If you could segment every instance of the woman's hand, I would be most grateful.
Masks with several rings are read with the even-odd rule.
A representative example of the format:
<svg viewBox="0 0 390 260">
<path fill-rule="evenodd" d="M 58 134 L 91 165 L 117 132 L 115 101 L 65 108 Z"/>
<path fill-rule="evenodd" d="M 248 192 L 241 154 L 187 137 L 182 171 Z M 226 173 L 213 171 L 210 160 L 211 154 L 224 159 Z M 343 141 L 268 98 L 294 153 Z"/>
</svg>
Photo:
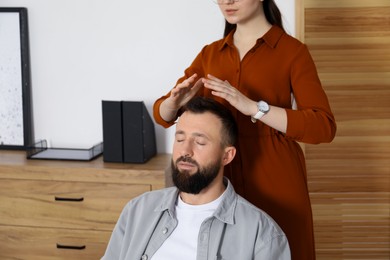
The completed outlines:
<svg viewBox="0 0 390 260">
<path fill-rule="evenodd" d="M 202 80 L 205 87 L 211 90 L 213 95 L 223 98 L 244 115 L 251 116 L 255 115 L 258 111 L 257 105 L 257 101 L 253 101 L 244 95 L 234 87 L 230 85 L 229 81 L 223 81 L 211 75 L 208 75 L 207 78 Z M 269 126 L 281 132 L 286 133 L 287 127 L 287 114 L 284 108 L 276 107 L 270 105 L 270 111 L 259 120 Z"/>
<path fill-rule="evenodd" d="M 163 119 L 167 121 L 173 120 L 176 116 L 178 110 L 190 100 L 195 96 L 198 91 L 203 85 L 202 79 L 198 79 L 196 82 L 197 74 L 193 74 L 193 75 L 182 82 L 176 85 L 171 91 L 170 96 L 161 103 L 160 110 L 160 114 Z"/>
<path fill-rule="evenodd" d="M 257 114 L 257 102 L 250 99 L 244 95 L 238 90 L 235 87 L 231 86 L 229 82 L 225 80 L 225 81 L 219 79 L 209 74 L 208 73 L 207 78 L 203 78 L 202 81 L 205 87 L 211 90 L 213 95 L 223 98 L 239 111 L 245 115 L 251 116 Z"/>
<path fill-rule="evenodd" d="M 176 109 L 178 109 L 184 105 L 191 99 L 193 98 L 198 91 L 203 85 L 203 82 L 199 78 L 195 83 L 196 77 L 197 79 L 197 74 L 193 74 L 193 75 L 177 85 L 171 90 L 171 94 L 169 98 Z"/>
</svg>

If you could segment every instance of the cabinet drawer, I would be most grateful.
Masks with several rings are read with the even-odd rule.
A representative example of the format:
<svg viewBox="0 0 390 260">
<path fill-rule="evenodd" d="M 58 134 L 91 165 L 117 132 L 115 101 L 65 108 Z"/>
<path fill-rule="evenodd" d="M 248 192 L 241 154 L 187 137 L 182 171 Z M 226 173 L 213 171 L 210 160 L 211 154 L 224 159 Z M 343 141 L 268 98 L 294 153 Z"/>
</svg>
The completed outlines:
<svg viewBox="0 0 390 260">
<path fill-rule="evenodd" d="M 0 179 L 0 224 L 6 225 L 29 226 L 52 227 L 83 229 L 103 230 L 112 231 L 121 211 L 126 203 L 131 199 L 151 189 L 149 185 L 139 185 L 98 183 L 76 182 L 50 181 L 22 180 Z"/>
<path fill-rule="evenodd" d="M 43 260 L 70 259 L 81 259 L 86 260 L 91 259 L 95 260 L 101 258 L 104 253 L 112 232 L 104 231 L 96 231 L 80 230 L 62 229 L 40 228 L 5 226 L 0 226 L 0 259 L 4 260 L 13 259 Z M 64 248 L 57 248 L 59 247 L 66 247 Z"/>
</svg>

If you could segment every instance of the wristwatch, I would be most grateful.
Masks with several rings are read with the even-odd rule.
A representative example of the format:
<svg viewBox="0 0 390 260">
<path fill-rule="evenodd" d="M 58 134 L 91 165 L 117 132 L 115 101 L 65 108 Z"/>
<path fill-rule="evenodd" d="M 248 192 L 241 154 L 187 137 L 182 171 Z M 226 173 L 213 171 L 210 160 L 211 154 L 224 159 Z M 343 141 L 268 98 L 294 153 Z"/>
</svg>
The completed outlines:
<svg viewBox="0 0 390 260">
<path fill-rule="evenodd" d="M 261 100 L 257 103 L 258 111 L 254 116 L 251 116 L 251 120 L 254 124 L 258 120 L 263 116 L 269 112 L 270 108 L 267 102 Z"/>
</svg>

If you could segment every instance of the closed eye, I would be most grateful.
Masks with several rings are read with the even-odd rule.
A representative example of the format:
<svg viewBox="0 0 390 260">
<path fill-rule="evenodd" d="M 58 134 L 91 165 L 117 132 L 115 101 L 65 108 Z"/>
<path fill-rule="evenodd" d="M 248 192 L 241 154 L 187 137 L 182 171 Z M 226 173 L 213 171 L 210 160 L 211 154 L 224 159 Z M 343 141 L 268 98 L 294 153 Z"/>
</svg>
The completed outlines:
<svg viewBox="0 0 390 260">
<path fill-rule="evenodd" d="M 179 143 L 184 141 L 184 138 L 176 138 L 175 141 Z"/>
<path fill-rule="evenodd" d="M 185 135 L 181 133 L 176 133 L 175 136 L 175 141 L 179 143 L 184 141 L 185 139 Z"/>
<path fill-rule="evenodd" d="M 207 139 L 202 137 L 198 137 L 195 139 L 195 143 L 199 145 L 203 146 L 207 144 Z"/>
</svg>

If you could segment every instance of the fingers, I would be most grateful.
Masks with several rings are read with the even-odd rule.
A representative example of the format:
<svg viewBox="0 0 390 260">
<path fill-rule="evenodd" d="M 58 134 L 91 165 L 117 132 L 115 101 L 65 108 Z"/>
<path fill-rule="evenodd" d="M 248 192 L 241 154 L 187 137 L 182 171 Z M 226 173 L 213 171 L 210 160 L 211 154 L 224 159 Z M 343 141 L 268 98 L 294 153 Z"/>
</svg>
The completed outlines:
<svg viewBox="0 0 390 260">
<path fill-rule="evenodd" d="M 217 96 L 223 96 L 227 94 L 234 94 L 236 90 L 235 88 L 231 86 L 229 82 L 225 80 L 225 81 L 219 79 L 209 74 L 207 78 L 208 79 L 203 79 L 203 83 L 205 87 L 210 89 L 214 91 L 214 92 L 218 92 Z"/>
<path fill-rule="evenodd" d="M 208 74 L 206 80 L 205 78 L 203 82 L 206 86 L 206 84 L 211 87 L 209 88 L 216 87 L 223 87 L 230 86 L 230 84 L 226 81 L 224 81 L 210 74 Z"/>
<path fill-rule="evenodd" d="M 203 79 L 204 86 L 212 91 L 211 93 L 215 96 L 219 97 L 224 99 L 239 110 L 239 108 L 235 106 L 237 106 L 244 98 L 244 96 L 234 87 L 226 80 L 222 80 L 212 75 L 208 75 L 207 79 Z"/>
<path fill-rule="evenodd" d="M 175 97 L 178 95 L 188 92 L 188 88 L 192 87 L 191 86 L 191 85 L 197 77 L 197 75 L 196 73 L 186 79 L 182 82 L 176 85 L 171 91 L 171 96 Z"/>
<path fill-rule="evenodd" d="M 253 101 L 244 95 L 237 89 L 233 86 L 226 80 L 222 80 L 212 75 L 208 74 L 206 79 L 202 79 L 203 83 L 206 88 L 210 89 L 212 94 L 225 100 L 231 105 L 237 109 L 237 110 L 246 115 L 249 115 L 253 112 L 247 107 L 251 107 L 250 105 Z"/>
<path fill-rule="evenodd" d="M 182 82 L 178 84 L 177 85 L 176 87 L 171 90 L 171 94 L 170 97 L 176 100 L 175 102 L 179 107 L 183 105 L 187 102 L 193 97 L 194 97 L 201 87 L 202 88 L 204 85 L 202 79 L 203 78 L 198 79 L 195 83 L 196 78 L 198 77 L 197 74 L 193 74 L 193 75 L 186 79 Z"/>
<path fill-rule="evenodd" d="M 180 83 L 175 87 L 179 88 L 186 88 L 190 87 L 197 77 L 197 74 L 196 73 L 194 74 Z"/>
<path fill-rule="evenodd" d="M 197 92 L 200 88 L 204 86 L 203 79 L 201 78 L 197 80 L 197 81 L 193 86 L 191 90 L 192 91 Z"/>
<path fill-rule="evenodd" d="M 218 82 L 223 82 L 223 81 L 216 77 L 210 74 L 208 74 L 207 77 L 208 79 Z"/>
</svg>

